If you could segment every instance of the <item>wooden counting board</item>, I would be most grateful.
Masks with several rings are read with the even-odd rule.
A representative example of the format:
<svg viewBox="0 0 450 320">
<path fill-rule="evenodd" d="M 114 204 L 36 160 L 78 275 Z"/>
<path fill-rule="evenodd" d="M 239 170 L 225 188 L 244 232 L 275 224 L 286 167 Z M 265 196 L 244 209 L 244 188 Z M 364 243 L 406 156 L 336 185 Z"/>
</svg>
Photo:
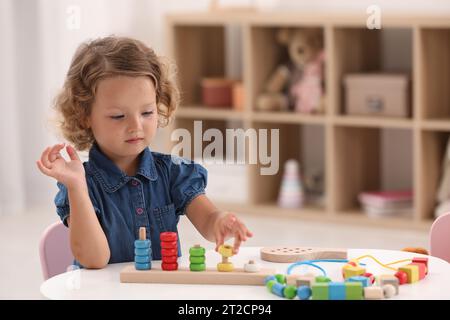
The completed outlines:
<svg viewBox="0 0 450 320">
<path fill-rule="evenodd" d="M 325 248 L 313 248 L 307 247 L 285 246 L 274 246 L 272 247 L 265 247 L 261 249 L 260 254 L 261 259 L 266 261 L 280 263 L 291 263 L 299 261 L 309 260 L 324 259 L 347 259 L 347 249 Z"/>
<path fill-rule="evenodd" d="M 235 268 L 235 270 L 231 272 L 220 272 L 215 269 L 208 268 L 204 271 L 197 272 L 191 271 L 187 268 L 180 268 L 179 270 L 171 271 L 166 271 L 159 269 L 153 268 L 150 270 L 136 270 L 133 264 L 124 268 L 120 274 L 120 281 L 123 283 L 157 283 L 180 284 L 204 284 L 227 285 L 257 285 L 264 286 L 264 279 L 268 276 L 277 273 L 272 269 L 262 269 L 258 272 L 246 272 L 241 268 Z"/>
</svg>

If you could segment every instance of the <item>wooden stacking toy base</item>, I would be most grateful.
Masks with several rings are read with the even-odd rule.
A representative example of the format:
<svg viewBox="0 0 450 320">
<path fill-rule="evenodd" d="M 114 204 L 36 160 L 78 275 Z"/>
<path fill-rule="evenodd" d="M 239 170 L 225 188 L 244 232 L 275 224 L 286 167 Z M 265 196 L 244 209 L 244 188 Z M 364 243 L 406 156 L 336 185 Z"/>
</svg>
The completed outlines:
<svg viewBox="0 0 450 320">
<path fill-rule="evenodd" d="M 120 281 L 123 283 L 158 283 L 181 284 L 203 284 L 226 285 L 254 285 L 263 286 L 265 285 L 264 281 L 267 276 L 272 275 L 276 273 L 274 269 L 262 269 L 258 272 L 254 273 L 246 272 L 241 268 L 236 268 L 231 272 L 220 272 L 215 269 L 206 269 L 205 271 L 195 272 L 191 271 L 187 268 L 180 268 L 176 271 L 165 271 L 153 268 L 150 270 L 136 270 L 133 264 L 125 267 L 120 273 Z"/>
</svg>

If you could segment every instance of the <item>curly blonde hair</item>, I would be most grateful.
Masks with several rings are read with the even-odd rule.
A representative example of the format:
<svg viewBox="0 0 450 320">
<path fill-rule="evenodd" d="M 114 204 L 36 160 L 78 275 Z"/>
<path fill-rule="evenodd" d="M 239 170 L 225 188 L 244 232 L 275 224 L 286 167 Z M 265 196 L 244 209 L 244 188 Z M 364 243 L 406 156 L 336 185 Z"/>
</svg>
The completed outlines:
<svg viewBox="0 0 450 320">
<path fill-rule="evenodd" d="M 125 37 L 108 36 L 82 43 L 75 52 L 62 89 L 55 99 L 54 108 L 59 119 L 57 125 L 63 136 L 79 151 L 84 151 L 90 148 L 94 141 L 93 133 L 87 125 L 87 118 L 90 114 L 99 81 L 106 78 L 120 75 L 131 76 L 148 76 L 152 81 L 155 87 L 158 112 L 159 117 L 158 122 L 160 127 L 165 127 L 179 104 L 179 91 L 175 80 L 173 66 L 156 55 L 153 50 L 140 41 Z"/>
</svg>

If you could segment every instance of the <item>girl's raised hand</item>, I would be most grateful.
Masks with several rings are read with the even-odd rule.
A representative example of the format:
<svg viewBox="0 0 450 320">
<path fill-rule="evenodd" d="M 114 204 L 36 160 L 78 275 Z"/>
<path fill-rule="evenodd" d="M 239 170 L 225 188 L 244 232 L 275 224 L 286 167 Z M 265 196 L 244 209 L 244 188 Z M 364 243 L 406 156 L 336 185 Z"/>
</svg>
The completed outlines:
<svg viewBox="0 0 450 320">
<path fill-rule="evenodd" d="M 247 240 L 248 238 L 253 236 L 253 233 L 247 229 L 247 228 L 241 220 L 237 218 L 235 214 L 228 212 L 223 216 L 219 219 L 215 226 L 216 251 L 218 251 L 219 246 L 223 244 L 225 240 L 229 238 L 234 237 L 233 253 L 236 254 L 238 253 L 241 243 Z"/>
<path fill-rule="evenodd" d="M 46 148 L 43 152 L 40 159 L 36 161 L 38 167 L 41 172 L 46 175 L 52 177 L 69 188 L 73 185 L 85 182 L 85 173 L 83 165 L 75 149 L 71 146 L 66 146 L 67 152 L 70 158 L 70 161 L 66 161 L 59 152 L 64 148 L 65 143 Z"/>
</svg>

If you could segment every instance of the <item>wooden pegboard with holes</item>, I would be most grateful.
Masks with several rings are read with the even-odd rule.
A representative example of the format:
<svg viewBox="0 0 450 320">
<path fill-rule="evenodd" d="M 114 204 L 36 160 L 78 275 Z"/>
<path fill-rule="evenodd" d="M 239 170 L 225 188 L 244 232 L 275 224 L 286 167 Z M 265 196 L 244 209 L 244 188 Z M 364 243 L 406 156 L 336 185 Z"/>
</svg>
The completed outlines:
<svg viewBox="0 0 450 320">
<path fill-rule="evenodd" d="M 271 247 L 265 247 L 261 249 L 260 254 L 261 259 L 266 261 L 280 263 L 291 263 L 299 261 L 309 260 L 324 259 L 347 259 L 347 249 L 325 248 L 299 247 L 301 246 L 275 246 Z"/>
<path fill-rule="evenodd" d="M 181 284 L 204 284 L 227 285 L 253 285 L 264 286 L 264 280 L 267 276 L 275 274 L 275 269 L 262 269 L 257 272 L 246 272 L 241 268 L 235 268 L 235 270 L 231 272 L 220 272 L 212 268 L 208 268 L 204 271 L 199 272 L 191 271 L 187 268 L 181 268 L 175 271 L 165 271 L 157 268 L 153 268 L 150 270 L 136 270 L 134 265 L 127 265 L 120 273 L 120 282 L 125 283 L 158 283 Z"/>
</svg>

